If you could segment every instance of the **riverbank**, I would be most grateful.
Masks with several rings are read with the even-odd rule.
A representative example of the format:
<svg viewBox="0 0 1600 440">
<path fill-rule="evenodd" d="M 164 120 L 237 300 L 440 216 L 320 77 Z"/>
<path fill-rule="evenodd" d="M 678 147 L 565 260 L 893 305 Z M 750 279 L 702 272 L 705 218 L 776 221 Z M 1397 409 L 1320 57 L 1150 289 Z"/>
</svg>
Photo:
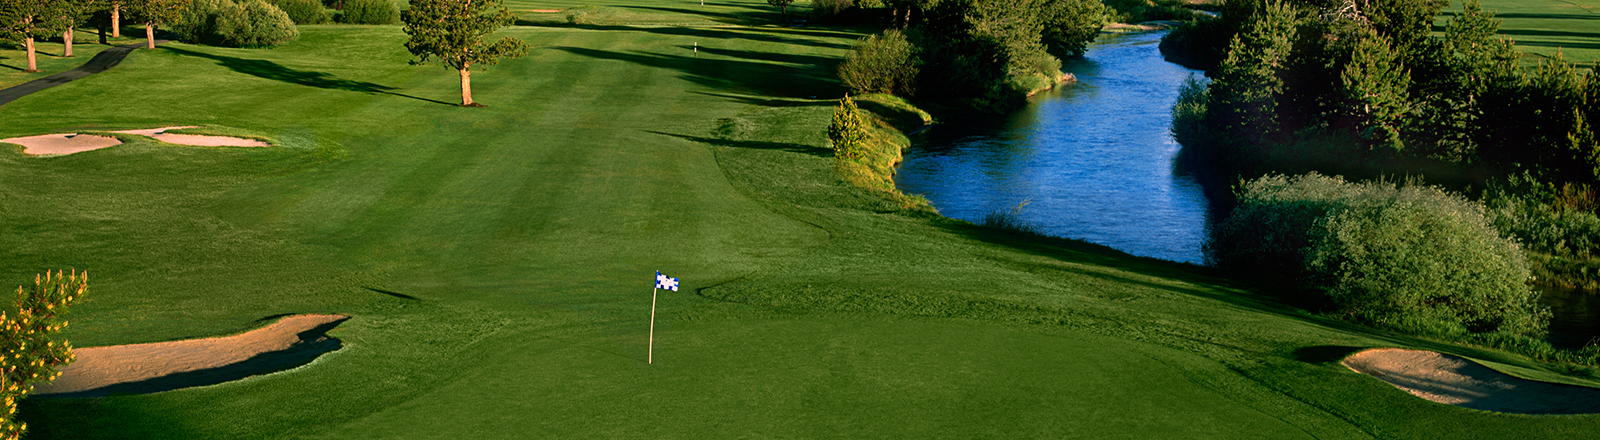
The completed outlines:
<svg viewBox="0 0 1600 440">
<path fill-rule="evenodd" d="M 1336 364 L 1347 348 L 1401 345 L 1497 360 L 1531 377 L 1555 373 L 1516 356 L 1374 332 L 1298 312 L 1203 268 L 1123 255 L 1103 247 L 994 231 L 913 209 L 838 177 L 825 134 L 833 101 L 800 97 L 837 95 L 831 68 L 859 35 L 848 30 L 761 27 L 521 26 L 504 31 L 541 49 L 473 78 L 483 109 L 451 105 L 460 79 L 447 69 L 410 67 L 398 26 L 305 26 L 298 41 L 270 50 L 178 46 L 136 53 L 117 69 L 0 107 L 0 137 L 89 127 L 136 128 L 181 124 L 235 127 L 283 140 L 284 148 L 222 150 L 162 148 L 134 143 L 52 159 L 0 152 L 0 190 L 26 209 L 0 211 L 0 224 L 17 225 L 0 243 L 18 251 L 0 267 L 0 278 L 19 282 L 37 268 L 70 265 L 95 270 L 98 282 L 65 334 L 77 347 L 157 342 L 240 332 L 267 316 L 332 312 L 353 318 L 327 333 L 345 347 L 293 370 L 210 386 L 137 396 L 24 400 L 22 415 L 38 438 L 490 438 L 541 437 L 1162 438 L 1450 438 L 1573 437 L 1591 434 L 1596 416 L 1510 417 L 1432 404 Z M 716 2 L 690 13 L 667 1 L 636 0 L 637 11 L 698 17 L 771 10 L 755 1 Z M 660 292 L 653 365 L 644 362 L 651 311 L 650 278 L 658 270 L 682 280 L 682 292 Z M 103 105 L 104 96 L 137 97 L 139 112 Z M 724 119 L 749 121 L 731 138 L 718 133 Z"/>
</svg>

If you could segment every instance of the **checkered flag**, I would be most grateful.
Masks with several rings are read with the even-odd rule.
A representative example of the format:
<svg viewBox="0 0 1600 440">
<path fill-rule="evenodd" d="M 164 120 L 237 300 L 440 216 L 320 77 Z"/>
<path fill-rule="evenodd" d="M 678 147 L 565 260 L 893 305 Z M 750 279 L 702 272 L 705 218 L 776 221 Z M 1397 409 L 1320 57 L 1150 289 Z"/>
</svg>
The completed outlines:
<svg viewBox="0 0 1600 440">
<path fill-rule="evenodd" d="M 663 289 L 673 291 L 678 291 L 679 282 L 677 278 L 669 277 L 657 271 L 656 274 L 656 289 Z"/>
</svg>

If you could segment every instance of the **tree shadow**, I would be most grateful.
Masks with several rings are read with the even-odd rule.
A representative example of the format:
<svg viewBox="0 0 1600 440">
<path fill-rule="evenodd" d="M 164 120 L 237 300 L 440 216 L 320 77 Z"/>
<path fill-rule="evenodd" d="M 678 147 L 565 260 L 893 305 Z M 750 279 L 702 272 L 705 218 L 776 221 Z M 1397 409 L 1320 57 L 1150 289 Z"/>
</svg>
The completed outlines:
<svg viewBox="0 0 1600 440">
<path fill-rule="evenodd" d="M 689 93 L 721 98 L 725 98 L 734 101 L 754 105 L 759 105 L 769 107 L 797 107 L 810 106 L 833 105 L 832 101 L 822 101 L 811 99 L 787 98 L 767 98 L 759 96 L 743 95 L 724 93 L 719 93 L 700 91 L 690 91 Z"/>
<path fill-rule="evenodd" d="M 1317 364 L 1328 363 L 1340 361 L 1351 354 L 1366 348 L 1367 347 L 1331 346 L 1311 346 L 1298 348 L 1293 353 L 1296 359 L 1302 362 Z"/>
<path fill-rule="evenodd" d="M 1525 46 L 1550 47 L 1580 49 L 1600 49 L 1600 43 L 1561 42 L 1543 41 L 1525 41 L 1517 40 L 1514 44 Z"/>
<path fill-rule="evenodd" d="M 1579 32 L 1563 31 L 1541 30 L 1523 30 L 1517 29 L 1509 30 L 1501 29 L 1496 33 L 1504 35 L 1522 35 L 1535 36 L 1558 37 L 1589 38 L 1600 38 L 1600 32 Z"/>
<path fill-rule="evenodd" d="M 642 27 L 622 25 L 601 25 L 540 22 L 518 19 L 514 24 L 518 26 L 564 28 L 599 31 L 630 32 L 640 32 L 663 35 L 699 37 L 699 38 L 765 42 L 842 49 L 848 49 L 850 45 L 786 37 L 781 34 L 788 34 L 823 37 L 844 36 L 858 37 L 864 34 L 833 32 L 802 31 L 789 29 L 743 28 L 739 31 L 734 31 L 710 28 L 680 27 Z"/>
<path fill-rule="evenodd" d="M 100 397 L 129 394 L 146 394 L 199 386 L 212 385 L 295 368 L 309 363 L 323 354 L 337 350 L 342 347 L 342 340 L 325 336 L 327 332 L 350 318 L 344 318 L 317 326 L 296 335 L 300 342 L 282 350 L 262 353 L 237 363 L 206 369 L 178 373 L 132 382 L 115 384 L 89 390 L 67 393 L 44 395 L 38 397 L 63 398 Z"/>
<path fill-rule="evenodd" d="M 1524 19 L 1556 19 L 1579 20 L 1593 20 L 1600 19 L 1600 15 L 1590 14 L 1551 14 L 1529 13 L 1496 13 L 1494 18 L 1503 19 L 1511 18 Z M 1442 17 L 1452 17 L 1460 15 L 1453 11 L 1444 11 L 1438 15 Z"/>
<path fill-rule="evenodd" d="M 791 152 L 826 158 L 833 158 L 833 151 L 826 148 L 800 144 L 758 141 L 746 141 L 685 135 L 649 130 L 643 130 L 650 133 L 678 138 L 712 145 L 730 147 L 766 150 L 774 150 Z"/>
<path fill-rule="evenodd" d="M 370 287 L 361 287 L 364 289 L 373 292 L 386 295 L 397 298 L 415 301 L 420 301 L 419 298 L 406 294 Z"/>
<path fill-rule="evenodd" d="M 737 92 L 747 91 L 757 95 L 802 98 L 813 96 L 831 96 L 839 91 L 837 80 L 833 78 L 832 71 L 820 65 L 796 66 L 759 62 L 709 58 L 698 58 L 690 54 L 674 55 L 640 52 L 623 52 L 573 47 L 549 47 L 558 50 L 599 59 L 624 61 L 652 67 L 677 70 L 685 73 L 683 79 L 714 89 Z"/>
<path fill-rule="evenodd" d="M 710 54 L 744 59 L 795 64 L 810 66 L 823 65 L 834 65 L 843 60 L 837 58 L 809 55 L 803 55 L 729 49 L 723 49 L 711 47 L 680 45 L 678 47 L 688 50 L 698 49 L 699 52 Z"/>
<path fill-rule="evenodd" d="M 319 72 L 296 70 L 271 61 L 239 58 L 213 54 L 166 46 L 166 50 L 182 55 L 210 59 L 234 71 L 266 79 L 298 85 L 326 89 L 351 91 L 365 93 L 389 95 L 452 106 L 456 104 L 394 92 L 396 88 L 369 82 L 339 79 L 325 73 Z"/>
</svg>

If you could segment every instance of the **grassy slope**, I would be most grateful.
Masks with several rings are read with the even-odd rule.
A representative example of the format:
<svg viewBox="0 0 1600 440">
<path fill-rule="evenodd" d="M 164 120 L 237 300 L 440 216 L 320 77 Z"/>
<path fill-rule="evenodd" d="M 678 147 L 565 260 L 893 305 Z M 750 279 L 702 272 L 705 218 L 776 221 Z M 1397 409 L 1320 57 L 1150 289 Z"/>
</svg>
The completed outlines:
<svg viewBox="0 0 1600 440">
<path fill-rule="evenodd" d="M 1539 61 L 1551 58 L 1559 50 L 1567 62 L 1577 63 L 1584 69 L 1592 68 L 1592 63 L 1600 60 L 1600 4 L 1582 0 L 1480 0 L 1483 10 L 1493 11 L 1502 22 L 1499 34 L 1515 42 L 1517 49 L 1525 54 L 1525 64 L 1536 65 Z M 1462 2 L 1457 0 L 1449 6 L 1439 22 L 1442 26 L 1450 11 L 1460 11 Z"/>
<path fill-rule="evenodd" d="M 1596 416 L 1532 417 L 1484 413 L 1424 402 L 1333 363 L 1353 346 L 1400 345 L 1442 348 L 1535 369 L 1518 358 L 1363 332 L 1288 311 L 1189 267 L 1127 257 L 1076 243 L 1034 244 L 939 218 L 909 213 L 836 180 L 821 138 L 832 103 L 804 98 L 838 94 L 827 74 L 855 34 L 822 30 L 592 26 L 512 29 L 537 49 L 473 79 L 481 109 L 453 108 L 455 76 L 445 69 L 408 67 L 398 27 L 304 27 L 301 41 L 271 51 L 181 46 L 139 52 L 112 71 L 0 107 L 0 138 L 76 128 L 141 128 L 172 124 L 215 124 L 278 138 L 285 147 L 255 150 L 136 144 L 58 158 L 31 158 L 0 150 L 0 247 L 13 251 L 0 264 L 0 278 L 19 282 L 38 270 L 71 266 L 93 271 L 95 287 L 66 335 L 80 346 L 158 341 L 234 332 L 281 313 L 338 312 L 356 317 L 333 332 L 347 347 L 298 370 L 205 388 L 91 400 L 28 400 L 23 413 L 40 438 L 966 437 L 993 436 L 1099 438 L 1458 438 L 1581 437 L 1595 432 Z M 684 279 L 685 292 L 663 294 L 656 365 L 643 365 L 649 276 L 657 269 Z M 738 116 L 758 128 L 744 139 L 711 139 L 715 119 Z M 718 1 L 707 7 L 712 14 L 766 13 L 761 3 Z M 676 8 L 675 3 L 639 1 L 643 8 Z"/>
</svg>

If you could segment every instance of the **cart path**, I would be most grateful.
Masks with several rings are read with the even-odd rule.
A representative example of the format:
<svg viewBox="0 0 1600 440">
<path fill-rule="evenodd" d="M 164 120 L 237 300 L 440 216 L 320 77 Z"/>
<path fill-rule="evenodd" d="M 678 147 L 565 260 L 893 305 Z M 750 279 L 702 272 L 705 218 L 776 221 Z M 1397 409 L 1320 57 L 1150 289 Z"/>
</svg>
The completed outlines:
<svg viewBox="0 0 1600 440">
<path fill-rule="evenodd" d="M 118 46 L 100 52 L 83 65 L 73 69 L 51 75 L 16 86 L 0 90 L 0 105 L 4 105 L 32 93 L 67 83 L 87 76 L 105 71 L 117 65 L 134 50 L 141 47 L 147 46 L 147 41 L 138 43 Z M 156 44 L 164 44 L 171 40 L 156 40 Z"/>
</svg>

